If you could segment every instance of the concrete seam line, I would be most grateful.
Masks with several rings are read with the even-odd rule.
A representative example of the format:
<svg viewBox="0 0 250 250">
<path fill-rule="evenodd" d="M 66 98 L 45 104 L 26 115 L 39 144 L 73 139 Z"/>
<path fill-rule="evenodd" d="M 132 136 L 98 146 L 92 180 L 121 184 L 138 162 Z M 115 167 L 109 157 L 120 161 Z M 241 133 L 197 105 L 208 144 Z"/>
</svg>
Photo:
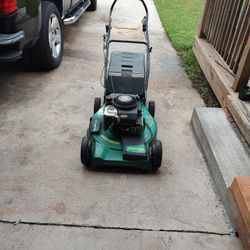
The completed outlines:
<svg viewBox="0 0 250 250">
<path fill-rule="evenodd" d="M 97 229 L 106 230 L 122 230 L 135 231 L 156 232 L 165 232 L 180 233 L 201 234 L 213 235 L 222 236 L 229 236 L 236 237 L 236 235 L 231 233 L 223 233 L 208 231 L 197 230 L 193 230 L 163 229 L 157 229 L 139 228 L 119 227 L 106 226 L 96 225 L 84 225 L 74 224 L 54 223 L 33 222 L 27 222 L 21 221 L 16 224 L 15 223 L 17 222 L 13 221 L 0 220 L 0 223 L 6 224 L 19 225 L 17 224 L 26 225 L 47 226 L 51 226 L 58 227 L 62 226 L 62 227 L 83 228 Z"/>
</svg>

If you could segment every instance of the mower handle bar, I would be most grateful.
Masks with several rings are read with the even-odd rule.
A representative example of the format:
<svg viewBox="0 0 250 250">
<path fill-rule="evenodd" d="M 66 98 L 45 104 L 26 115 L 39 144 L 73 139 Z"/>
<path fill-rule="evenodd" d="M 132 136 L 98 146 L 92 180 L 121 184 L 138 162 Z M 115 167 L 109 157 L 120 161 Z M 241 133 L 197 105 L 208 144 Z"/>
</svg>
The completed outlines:
<svg viewBox="0 0 250 250">
<path fill-rule="evenodd" d="M 146 46 L 148 45 L 147 42 L 143 41 L 137 41 L 129 40 L 125 40 L 113 39 L 108 41 L 109 45 L 111 43 L 129 43 L 138 44 L 142 44 Z"/>
<path fill-rule="evenodd" d="M 149 16 L 148 9 L 146 3 L 145 4 L 144 0 L 140 0 L 138 1 L 142 2 L 143 5 L 146 13 L 147 18 Z M 111 7 L 110 10 L 110 16 L 111 18 L 112 14 L 114 7 L 118 0 L 114 0 L 114 2 L 113 2 Z"/>
</svg>

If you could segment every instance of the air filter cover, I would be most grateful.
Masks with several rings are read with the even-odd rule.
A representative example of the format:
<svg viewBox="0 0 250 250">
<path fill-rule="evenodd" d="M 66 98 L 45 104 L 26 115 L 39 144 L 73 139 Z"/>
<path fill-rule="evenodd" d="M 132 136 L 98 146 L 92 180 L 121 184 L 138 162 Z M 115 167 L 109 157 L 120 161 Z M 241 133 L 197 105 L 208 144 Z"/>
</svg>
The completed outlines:
<svg viewBox="0 0 250 250">
<path fill-rule="evenodd" d="M 114 97 L 113 103 L 115 107 L 123 109 L 128 109 L 135 108 L 137 104 L 137 102 L 136 98 L 130 95 L 120 95 L 115 98 Z"/>
</svg>

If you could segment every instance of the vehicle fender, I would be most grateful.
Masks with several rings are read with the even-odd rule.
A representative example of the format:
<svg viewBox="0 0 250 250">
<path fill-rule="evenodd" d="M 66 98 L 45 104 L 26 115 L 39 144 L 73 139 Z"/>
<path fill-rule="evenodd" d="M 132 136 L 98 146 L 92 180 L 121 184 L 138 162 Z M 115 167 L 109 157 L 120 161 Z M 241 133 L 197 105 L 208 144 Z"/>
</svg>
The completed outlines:
<svg viewBox="0 0 250 250">
<path fill-rule="evenodd" d="M 41 0 L 25 0 L 21 1 L 18 1 L 18 8 L 16 20 L 16 27 L 17 31 L 22 29 L 25 33 L 25 43 L 26 45 L 34 42 L 34 41 L 38 36 L 40 31 L 41 25 Z"/>
</svg>

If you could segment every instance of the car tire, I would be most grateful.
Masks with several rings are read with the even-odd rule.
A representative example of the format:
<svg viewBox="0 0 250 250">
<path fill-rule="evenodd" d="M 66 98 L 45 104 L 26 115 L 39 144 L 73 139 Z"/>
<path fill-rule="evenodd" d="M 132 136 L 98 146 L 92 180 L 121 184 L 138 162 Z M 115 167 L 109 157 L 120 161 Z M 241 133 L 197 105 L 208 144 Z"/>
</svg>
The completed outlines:
<svg viewBox="0 0 250 250">
<path fill-rule="evenodd" d="M 91 3 L 88 8 L 87 11 L 95 11 L 97 8 L 97 0 L 91 0 Z"/>
<path fill-rule="evenodd" d="M 61 62 L 63 54 L 64 39 L 63 38 L 63 24 L 58 10 L 55 4 L 49 1 L 42 1 L 42 15 L 41 28 L 38 40 L 35 45 L 31 51 L 31 59 L 33 64 L 40 69 L 50 70 L 55 68 L 59 66 Z"/>
</svg>

